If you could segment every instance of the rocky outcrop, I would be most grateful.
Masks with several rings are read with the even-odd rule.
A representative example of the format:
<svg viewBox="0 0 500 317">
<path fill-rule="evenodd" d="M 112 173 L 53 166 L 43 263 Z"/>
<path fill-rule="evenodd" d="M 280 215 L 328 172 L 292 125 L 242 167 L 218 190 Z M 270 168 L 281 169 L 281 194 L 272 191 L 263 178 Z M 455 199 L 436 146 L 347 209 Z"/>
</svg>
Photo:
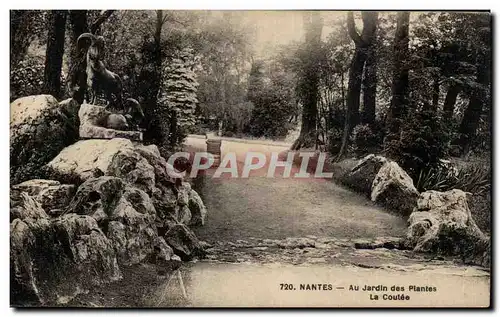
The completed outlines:
<svg viewBox="0 0 500 317">
<path fill-rule="evenodd" d="M 182 178 L 166 160 L 160 156 L 157 147 L 153 145 L 147 146 L 133 144 L 129 139 L 113 139 L 111 140 L 88 140 L 80 141 L 65 149 L 47 165 L 58 174 L 76 175 L 83 180 L 106 175 L 118 177 L 127 183 L 142 190 L 151 198 L 156 210 L 159 226 L 168 223 L 178 221 L 179 215 L 183 206 L 188 204 L 180 204 L 178 196 L 183 194 L 182 186 L 178 186 L 181 182 Z"/>
<path fill-rule="evenodd" d="M 490 260 L 490 239 L 483 234 L 474 221 L 467 204 L 467 194 L 457 189 L 445 192 L 429 191 L 420 194 L 415 187 L 411 178 L 397 163 L 381 156 L 370 154 L 363 159 L 341 179 L 342 183 L 369 196 L 371 200 L 388 209 L 403 216 L 409 216 L 407 236 L 399 244 L 398 248 L 409 249 L 419 252 L 431 252 L 448 255 L 459 256 L 467 263 L 489 266 Z M 360 245 L 359 247 L 368 247 Z"/>
<path fill-rule="evenodd" d="M 149 196 L 143 191 L 129 185 L 119 178 L 107 176 L 90 179 L 80 186 L 68 208 L 67 212 L 83 215 L 88 215 L 95 219 L 111 242 L 116 252 L 119 262 L 127 265 L 136 264 L 142 261 L 153 251 L 154 241 L 158 236 L 155 224 L 156 212 Z"/>
<path fill-rule="evenodd" d="M 384 157 L 372 154 L 370 154 L 364 158 L 349 172 L 342 179 L 342 183 L 359 192 L 370 196 L 372 191 L 372 185 L 375 178 L 380 169 L 388 160 Z"/>
<path fill-rule="evenodd" d="M 111 128 L 111 123 L 108 119 L 113 114 L 104 107 L 87 104 L 82 104 L 78 113 L 80 122 L 79 133 L 80 138 L 85 139 L 104 139 L 123 138 L 135 141 L 142 141 L 143 137 L 142 133 L 138 131 L 131 131 L 119 130 Z"/>
<path fill-rule="evenodd" d="M 155 184 L 163 183 L 175 183 L 175 179 L 179 179 L 183 176 L 176 172 L 174 168 L 161 157 L 157 147 L 154 145 L 145 146 L 141 144 L 134 144 L 129 139 L 116 138 L 109 140 L 82 140 L 64 149 L 51 161 L 46 165 L 51 169 L 60 175 L 76 175 L 84 181 L 92 177 L 97 177 L 105 175 L 115 175 L 144 188 L 149 193 L 151 193 Z"/>
<path fill-rule="evenodd" d="M 76 186 L 71 184 L 62 184 L 59 182 L 54 180 L 35 179 L 27 181 L 20 184 L 12 186 L 11 191 L 11 199 L 16 200 L 24 193 L 34 197 L 35 200 L 41 204 L 41 208 L 46 211 L 48 215 L 55 217 L 59 216 L 68 205 L 72 198 L 76 190 Z"/>
<path fill-rule="evenodd" d="M 71 99 L 60 102 L 50 95 L 37 95 L 17 99 L 10 104 L 10 176 L 11 184 L 16 184 L 32 178 L 40 173 L 40 168 L 58 154 L 62 149 L 78 140 L 78 128 L 79 124 L 77 112 L 79 107 L 78 103 Z"/>
<path fill-rule="evenodd" d="M 413 180 L 411 178 L 396 162 L 388 161 L 379 170 L 373 181 L 371 195 L 371 200 L 382 206 L 403 216 L 407 216 L 412 212 L 416 205 L 419 194 L 413 184 Z"/>
<path fill-rule="evenodd" d="M 10 204 L 10 220 L 20 219 L 23 220 L 28 218 L 37 220 L 38 219 L 47 219 L 48 215 L 47 214 L 38 201 L 31 196 L 24 192 L 20 192 L 18 197 L 11 197 Z"/>
<path fill-rule="evenodd" d="M 190 229 L 186 226 L 182 224 L 174 224 L 165 234 L 165 241 L 172 247 L 175 254 L 179 256 L 183 260 L 189 260 L 197 256 L 203 256 L 204 252 L 203 248 L 198 239 Z"/>
<path fill-rule="evenodd" d="M 11 305 L 16 306 L 36 306 L 61 302 L 93 286 L 119 279 L 121 275 L 116 259 L 114 250 L 110 242 L 99 228 L 95 220 L 91 217 L 72 214 L 65 215 L 54 220 L 50 220 L 48 216 L 40 216 L 39 212 L 35 211 L 13 220 L 10 227 Z M 39 214 L 38 219 L 27 215 L 35 213 Z"/>
<path fill-rule="evenodd" d="M 471 215 L 467 202 L 466 193 L 460 190 L 455 189 L 447 192 L 427 191 L 421 194 L 418 199 L 416 211 L 411 214 L 408 221 L 409 226 L 405 243 L 420 252 L 433 252 L 451 255 L 459 255 L 467 262 L 485 266 L 489 266 L 489 251 L 490 245 L 489 240 L 481 231 L 477 226 Z"/>
<path fill-rule="evenodd" d="M 11 265 L 17 281 L 13 288 L 13 302 L 25 305 L 52 304 L 89 288 L 95 283 L 106 282 L 120 277 L 119 265 L 130 265 L 142 262 L 151 262 L 167 268 L 177 266 L 172 263 L 204 255 L 203 250 L 194 234 L 188 226 L 196 218 L 195 224 L 204 224 L 206 209 L 198 195 L 160 154 L 156 146 L 136 144 L 127 139 L 93 140 L 80 141 L 62 150 L 47 166 L 58 177 L 65 179 L 78 179 L 78 186 L 62 184 L 58 181 L 38 179 L 12 186 L 11 212 L 12 228 L 16 233 L 10 235 L 17 241 L 11 253 Z M 59 275 L 75 273 L 75 278 L 81 278 L 68 284 L 58 275 L 45 275 L 38 268 L 59 268 Z M 49 294 L 49 288 L 62 290 L 58 293 Z M 26 294 L 33 294 L 34 301 L 26 300 Z M 64 190 L 72 188 L 73 192 L 63 195 Z M 48 261 L 43 260 L 44 255 L 51 257 Z M 26 261 L 37 264 L 24 265 Z M 74 263 L 67 259 L 76 259 Z"/>
</svg>

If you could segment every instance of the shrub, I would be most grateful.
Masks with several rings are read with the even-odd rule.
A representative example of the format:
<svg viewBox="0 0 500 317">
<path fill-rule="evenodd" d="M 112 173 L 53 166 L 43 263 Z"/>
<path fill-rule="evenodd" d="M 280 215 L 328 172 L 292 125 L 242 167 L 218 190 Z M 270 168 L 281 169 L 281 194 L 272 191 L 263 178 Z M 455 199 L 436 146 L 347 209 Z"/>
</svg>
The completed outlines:
<svg viewBox="0 0 500 317">
<path fill-rule="evenodd" d="M 44 76 L 44 62 L 43 58 L 29 57 L 24 60 L 20 61 L 16 67 L 10 70 L 10 100 L 12 101 L 23 96 L 36 95 L 42 92 Z"/>
<path fill-rule="evenodd" d="M 375 129 L 367 124 L 361 124 L 356 126 L 353 130 L 352 137 L 352 141 L 354 153 L 359 156 L 363 156 L 370 153 L 378 152 L 379 149 L 382 142 L 382 137 L 380 133 L 376 133 L 376 131 L 381 131 L 381 129 Z"/>
<path fill-rule="evenodd" d="M 408 115 L 406 119 L 401 122 L 400 134 L 396 136 L 391 134 L 387 136 L 384 142 L 384 149 L 387 155 L 397 161 L 413 178 L 417 178 L 421 171 L 427 169 L 437 167 L 441 159 L 447 155 L 450 143 L 449 129 L 442 119 L 436 115 L 434 111 L 417 111 L 412 114 Z"/>
<path fill-rule="evenodd" d="M 484 232 L 491 233 L 491 215 L 492 211 L 491 196 L 491 190 L 487 190 L 480 194 L 471 195 L 473 196 L 468 200 L 468 204 L 473 218 L 480 229 Z"/>
<path fill-rule="evenodd" d="M 337 154 L 340 150 L 341 145 L 342 141 L 343 132 L 341 128 L 337 128 L 335 127 L 330 129 L 329 129 L 327 133 L 328 145 L 328 152 L 331 154 Z"/>
<path fill-rule="evenodd" d="M 490 190 L 491 182 L 491 170 L 487 167 L 477 164 L 471 164 L 459 168 L 455 168 L 441 165 L 436 167 L 421 170 L 416 181 L 416 188 L 420 191 L 432 190 L 445 191 L 453 189 L 459 189 L 474 194 L 481 195 Z"/>
</svg>

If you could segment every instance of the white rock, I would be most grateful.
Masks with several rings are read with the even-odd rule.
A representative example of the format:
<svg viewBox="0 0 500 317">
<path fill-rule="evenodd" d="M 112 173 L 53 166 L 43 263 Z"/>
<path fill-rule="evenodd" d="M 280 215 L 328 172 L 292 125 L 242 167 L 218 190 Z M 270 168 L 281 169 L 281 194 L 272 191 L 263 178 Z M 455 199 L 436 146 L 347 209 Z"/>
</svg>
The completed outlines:
<svg viewBox="0 0 500 317">
<path fill-rule="evenodd" d="M 385 207 L 402 215 L 409 215 L 416 206 L 416 202 L 419 194 L 415 187 L 411 178 L 395 161 L 388 161 L 381 167 L 373 181 L 371 196 L 371 200 Z"/>
</svg>

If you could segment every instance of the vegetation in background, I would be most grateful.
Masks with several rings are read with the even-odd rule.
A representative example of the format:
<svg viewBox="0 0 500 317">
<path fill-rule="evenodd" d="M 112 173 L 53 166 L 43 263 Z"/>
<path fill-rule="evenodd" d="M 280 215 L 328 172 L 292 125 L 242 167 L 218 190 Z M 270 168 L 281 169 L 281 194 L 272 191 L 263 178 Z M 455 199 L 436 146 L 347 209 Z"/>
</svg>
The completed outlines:
<svg viewBox="0 0 500 317">
<path fill-rule="evenodd" d="M 424 171 L 435 168 L 440 159 L 472 153 L 476 156 L 491 150 L 491 15 L 484 13 L 434 12 L 427 13 L 391 12 L 353 12 L 333 18 L 326 12 L 303 12 L 304 37 L 299 41 L 280 46 L 272 45 L 264 58 L 255 53 L 255 30 L 245 21 L 243 12 L 186 11 L 82 10 L 57 11 L 13 10 L 11 14 L 11 47 L 15 47 L 16 54 L 11 56 L 11 99 L 31 94 L 50 93 L 61 99 L 71 96 L 83 99 L 82 82 L 85 77 L 74 78 L 74 70 L 82 67 L 83 52 L 76 47 L 76 38 L 85 31 L 103 35 L 106 40 L 105 60 L 107 67 L 123 77 L 125 96 L 139 99 L 146 116 L 144 124 L 146 142 L 172 145 L 181 143 L 186 132 L 222 131 L 224 135 L 281 138 L 300 125 L 302 131 L 293 148 L 320 146 L 334 156 L 359 156 L 369 152 L 378 152 L 393 158 L 416 178 Z M 46 56 L 51 56 L 54 60 L 44 65 Z M 178 88 L 183 92 L 168 93 Z"/>
</svg>

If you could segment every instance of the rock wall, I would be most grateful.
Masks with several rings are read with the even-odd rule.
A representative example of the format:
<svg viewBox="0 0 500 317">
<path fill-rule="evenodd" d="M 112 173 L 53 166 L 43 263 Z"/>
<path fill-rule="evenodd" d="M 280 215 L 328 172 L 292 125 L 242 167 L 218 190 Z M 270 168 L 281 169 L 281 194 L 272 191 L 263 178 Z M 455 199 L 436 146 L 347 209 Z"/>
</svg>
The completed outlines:
<svg viewBox="0 0 500 317">
<path fill-rule="evenodd" d="M 134 265 L 145 261 L 162 266 L 172 267 L 171 263 L 204 256 L 203 246 L 188 226 L 204 225 L 207 210 L 200 197 L 173 167 L 166 162 L 155 145 L 146 146 L 123 138 L 81 140 L 59 150 L 44 167 L 55 179 L 33 179 L 11 186 L 11 250 L 10 254 L 11 272 L 11 304 L 15 306 L 30 306 L 51 305 L 68 301 L 75 295 L 101 283 L 105 283 L 122 278 L 120 267 Z M 50 104 L 54 107 L 58 105 L 52 97 L 35 97 L 41 110 Z M 64 182 L 72 179 L 71 185 Z"/>
</svg>

